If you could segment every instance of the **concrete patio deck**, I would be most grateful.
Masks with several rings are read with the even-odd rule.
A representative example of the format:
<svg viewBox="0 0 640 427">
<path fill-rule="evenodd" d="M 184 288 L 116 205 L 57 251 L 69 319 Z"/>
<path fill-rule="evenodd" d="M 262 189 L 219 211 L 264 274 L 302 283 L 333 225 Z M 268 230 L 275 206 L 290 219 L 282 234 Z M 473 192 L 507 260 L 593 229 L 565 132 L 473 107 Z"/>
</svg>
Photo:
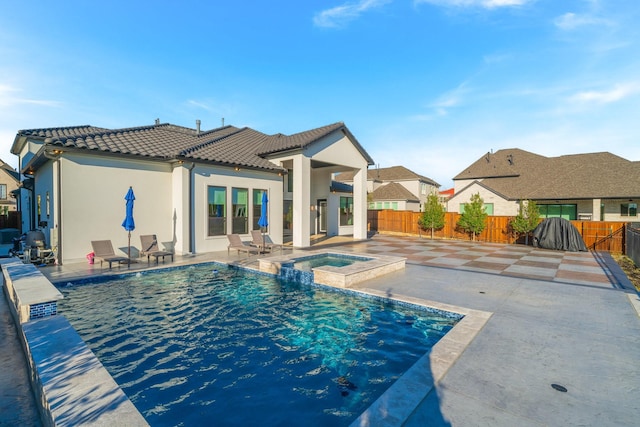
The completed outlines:
<svg viewBox="0 0 640 427">
<path fill-rule="evenodd" d="M 450 241 L 434 241 L 412 237 L 378 235 L 364 242 L 338 243 L 341 251 L 360 253 L 364 252 L 407 257 L 406 269 L 356 285 L 352 288 L 400 297 L 422 299 L 494 313 L 488 321 L 405 423 L 409 426 L 532 426 L 587 425 L 632 426 L 640 421 L 640 316 L 640 298 L 624 275 L 607 254 L 555 252 L 520 246 Z M 22 379 L 8 376 L 7 365 L 13 371 L 25 370 L 20 347 L 2 345 L 0 352 L 3 368 L 0 377 L 0 425 L 14 425 L 16 418 L 10 407 L 27 413 L 29 408 L 17 407 L 15 400 L 28 401 Z M 109 269 L 83 264 L 46 267 L 41 270 L 54 283 L 99 274 L 120 273 L 148 268 L 146 261 L 127 267 Z M 159 267 L 214 261 L 255 265 L 259 256 L 227 255 L 227 251 L 188 257 L 177 257 L 174 263 L 160 263 Z M 14 329 L 3 327 L 0 331 L 2 343 L 17 341 Z M 26 417 L 24 425 L 39 425 L 32 418 Z M 556 390 L 552 385 L 563 386 L 566 392 Z"/>
</svg>

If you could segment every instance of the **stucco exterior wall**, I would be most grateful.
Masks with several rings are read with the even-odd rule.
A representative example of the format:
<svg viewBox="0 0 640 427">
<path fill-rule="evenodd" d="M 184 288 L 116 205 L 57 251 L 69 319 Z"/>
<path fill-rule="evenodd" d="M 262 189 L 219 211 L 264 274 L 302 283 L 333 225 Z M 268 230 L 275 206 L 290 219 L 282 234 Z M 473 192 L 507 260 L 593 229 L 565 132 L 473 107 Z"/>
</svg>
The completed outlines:
<svg viewBox="0 0 640 427">
<path fill-rule="evenodd" d="M 128 246 L 128 233 L 121 225 L 125 216 L 125 196 L 130 185 L 135 192 L 134 216 L 136 227 L 131 236 L 132 256 L 136 255 L 140 247 L 140 235 L 156 234 L 161 248 L 164 242 L 174 242 L 174 223 L 172 203 L 172 177 L 170 164 L 145 161 L 134 161 L 115 158 L 66 154 L 61 158 L 62 239 L 63 262 L 82 259 L 91 251 L 91 240 L 111 240 L 116 253 L 126 254 Z"/>
<path fill-rule="evenodd" d="M 277 174 L 245 170 L 236 171 L 232 168 L 196 165 L 193 171 L 194 189 L 194 240 L 196 253 L 227 250 L 228 240 L 226 235 L 216 236 L 208 236 L 208 186 L 215 186 L 225 187 L 227 191 L 227 207 L 231 206 L 232 198 L 232 188 L 241 188 L 249 190 L 249 231 L 252 226 L 251 213 L 253 209 L 253 202 L 251 196 L 254 189 L 267 190 L 269 199 L 268 208 L 268 216 L 269 222 L 268 233 L 275 243 L 282 243 L 282 231 L 283 227 L 282 212 L 283 202 L 282 179 Z M 232 232 L 231 218 L 227 215 L 227 234 Z M 250 233 L 241 235 L 242 240 L 246 241 L 250 240 Z M 227 212 L 231 212 L 228 207 Z"/>
</svg>

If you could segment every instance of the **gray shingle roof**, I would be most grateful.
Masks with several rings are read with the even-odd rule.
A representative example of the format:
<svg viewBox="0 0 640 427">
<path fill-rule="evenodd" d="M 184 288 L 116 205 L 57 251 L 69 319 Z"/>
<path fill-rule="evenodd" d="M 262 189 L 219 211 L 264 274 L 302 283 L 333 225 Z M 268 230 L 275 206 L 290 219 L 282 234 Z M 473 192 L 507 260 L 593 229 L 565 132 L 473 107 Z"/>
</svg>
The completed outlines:
<svg viewBox="0 0 640 427">
<path fill-rule="evenodd" d="M 485 155 L 455 177 L 454 180 L 464 180 L 471 179 L 481 181 L 483 185 L 512 200 L 527 199 L 540 200 L 567 199 L 620 198 L 640 198 L 640 162 L 633 162 L 607 152 L 546 157 L 517 149 L 506 149 Z"/>
<path fill-rule="evenodd" d="M 414 201 L 418 202 L 419 200 L 416 196 L 399 183 L 392 182 L 392 183 L 387 184 L 379 187 L 371 193 L 372 200 L 377 201 L 403 200 L 404 201 Z"/>
<path fill-rule="evenodd" d="M 198 160 L 207 162 L 281 171 L 281 168 L 266 159 L 266 155 L 298 148 L 302 148 L 337 130 L 343 130 L 367 159 L 373 162 L 351 134 L 343 123 L 337 123 L 288 136 L 280 134 L 270 136 L 249 128 L 237 128 L 230 125 L 202 132 L 192 129 L 169 124 L 156 124 L 154 125 L 121 129 L 105 129 L 87 125 L 71 127 L 23 130 L 18 132 L 18 136 L 43 139 L 47 145 L 69 149 L 82 150 L 164 159 Z"/>
<path fill-rule="evenodd" d="M 438 187 L 441 185 L 429 178 L 418 174 L 410 170 L 403 166 L 392 166 L 394 167 L 370 169 L 368 171 L 368 180 L 375 180 L 383 182 L 394 182 L 406 180 L 418 180 Z M 349 171 L 341 173 L 336 176 L 336 180 L 345 181 L 353 181 L 354 172 Z"/>
</svg>

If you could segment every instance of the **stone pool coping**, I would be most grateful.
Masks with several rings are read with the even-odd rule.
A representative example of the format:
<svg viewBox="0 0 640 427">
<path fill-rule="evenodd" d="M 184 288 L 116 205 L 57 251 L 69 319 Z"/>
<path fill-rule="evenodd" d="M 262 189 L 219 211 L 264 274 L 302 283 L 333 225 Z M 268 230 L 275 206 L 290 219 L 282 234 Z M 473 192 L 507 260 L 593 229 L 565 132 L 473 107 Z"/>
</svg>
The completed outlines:
<svg viewBox="0 0 640 427">
<path fill-rule="evenodd" d="M 461 307 L 413 297 L 392 296 L 380 291 L 368 289 L 353 290 L 371 296 L 381 297 L 434 309 L 463 315 L 464 317 L 448 332 L 424 355 L 415 363 L 355 420 L 351 423 L 350 427 L 387 427 L 403 425 L 421 403 L 430 393 L 434 392 L 436 383 L 441 380 L 490 319 L 493 313 Z"/>
<path fill-rule="evenodd" d="M 307 251 L 303 254 L 292 254 L 266 257 L 258 259 L 259 269 L 262 272 L 278 275 L 283 266 L 291 266 L 297 260 L 303 260 L 314 256 L 331 255 L 348 258 L 364 258 L 350 265 L 340 267 L 330 266 L 321 266 L 313 268 L 314 283 L 341 288 L 347 288 L 353 285 L 405 268 L 406 258 L 376 254 L 342 252 L 325 249 L 321 250 Z"/>
<path fill-rule="evenodd" d="M 29 308 L 41 302 L 61 299 L 62 295 L 33 264 L 22 264 L 18 259 L 2 259 L 0 263 L 2 270 L 3 286 L 10 310 L 15 321 L 19 339 L 25 352 L 31 385 L 37 398 L 38 407 L 43 425 L 48 426 L 80 425 L 87 426 L 149 426 L 144 418 L 64 316 L 58 315 L 54 309 L 45 316 L 35 319 L 29 316 Z"/>
</svg>

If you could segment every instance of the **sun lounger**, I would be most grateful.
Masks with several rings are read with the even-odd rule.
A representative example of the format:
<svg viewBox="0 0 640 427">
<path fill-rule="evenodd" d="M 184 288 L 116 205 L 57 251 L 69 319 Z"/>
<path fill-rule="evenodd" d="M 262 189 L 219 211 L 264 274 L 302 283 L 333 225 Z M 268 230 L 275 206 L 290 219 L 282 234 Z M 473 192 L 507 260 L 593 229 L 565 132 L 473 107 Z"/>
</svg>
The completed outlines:
<svg viewBox="0 0 640 427">
<path fill-rule="evenodd" d="M 259 248 L 261 252 L 272 252 L 274 248 L 279 248 L 282 253 L 283 245 L 277 244 L 273 242 L 267 234 L 262 234 L 260 230 L 252 230 L 251 232 L 252 236 L 252 240 L 251 245 L 255 246 Z"/>
<path fill-rule="evenodd" d="M 112 244 L 110 240 L 100 240 L 98 241 L 91 241 L 92 248 L 94 253 L 94 259 L 99 259 L 102 267 L 102 262 L 108 262 L 110 270 L 112 267 L 112 263 L 117 261 L 120 265 L 124 262 L 129 263 L 130 261 L 129 257 L 120 256 L 116 255 L 113 248 Z"/>
<path fill-rule="evenodd" d="M 249 255 L 252 253 L 260 253 L 260 248 L 253 246 L 247 245 L 243 242 L 238 234 L 228 234 L 227 237 L 229 241 L 228 250 L 228 255 L 230 252 L 230 250 L 237 250 L 239 255 L 240 251 L 245 252 Z"/>
<path fill-rule="evenodd" d="M 148 259 L 148 263 L 150 263 L 150 257 L 155 257 L 156 263 L 157 265 L 159 257 L 162 257 L 164 263 L 166 256 L 170 256 L 172 262 L 174 259 L 174 253 L 172 252 L 160 250 L 158 246 L 157 238 L 155 234 L 151 235 L 140 235 L 141 243 L 141 250 L 140 252 L 142 256 L 146 255 Z"/>
</svg>

